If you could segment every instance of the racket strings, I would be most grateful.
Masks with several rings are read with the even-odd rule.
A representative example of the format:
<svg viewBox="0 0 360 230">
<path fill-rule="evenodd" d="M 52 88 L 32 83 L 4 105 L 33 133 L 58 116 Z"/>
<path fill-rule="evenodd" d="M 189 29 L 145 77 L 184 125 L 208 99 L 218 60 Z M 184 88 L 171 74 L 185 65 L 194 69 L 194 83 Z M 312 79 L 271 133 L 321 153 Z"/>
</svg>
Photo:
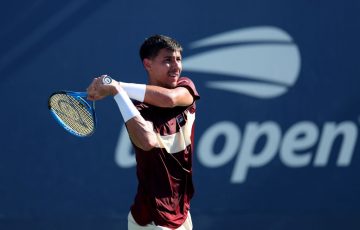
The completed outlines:
<svg viewBox="0 0 360 230">
<path fill-rule="evenodd" d="M 53 111 L 58 118 L 71 130 L 79 135 L 83 135 L 83 136 L 91 134 L 95 128 L 95 123 L 93 115 L 89 110 L 86 105 L 77 99 L 72 96 L 64 94 L 54 94 L 50 99 L 50 106 Z"/>
</svg>

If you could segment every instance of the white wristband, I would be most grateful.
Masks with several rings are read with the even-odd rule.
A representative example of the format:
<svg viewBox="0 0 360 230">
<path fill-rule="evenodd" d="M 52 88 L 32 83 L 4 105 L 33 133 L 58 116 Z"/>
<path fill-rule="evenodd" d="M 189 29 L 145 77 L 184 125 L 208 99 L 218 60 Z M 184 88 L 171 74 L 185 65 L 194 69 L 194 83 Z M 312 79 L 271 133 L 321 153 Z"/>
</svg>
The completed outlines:
<svg viewBox="0 0 360 230">
<path fill-rule="evenodd" d="M 121 91 L 121 92 L 115 95 L 114 98 L 118 106 L 123 118 L 125 123 L 132 118 L 136 116 L 140 115 L 140 113 L 134 105 L 127 94 L 123 91 Z"/>
<path fill-rule="evenodd" d="M 145 97 L 146 87 L 146 85 L 144 84 L 140 84 L 130 83 L 120 82 L 121 87 L 123 88 L 131 99 L 134 99 L 138 101 L 143 102 Z"/>
</svg>

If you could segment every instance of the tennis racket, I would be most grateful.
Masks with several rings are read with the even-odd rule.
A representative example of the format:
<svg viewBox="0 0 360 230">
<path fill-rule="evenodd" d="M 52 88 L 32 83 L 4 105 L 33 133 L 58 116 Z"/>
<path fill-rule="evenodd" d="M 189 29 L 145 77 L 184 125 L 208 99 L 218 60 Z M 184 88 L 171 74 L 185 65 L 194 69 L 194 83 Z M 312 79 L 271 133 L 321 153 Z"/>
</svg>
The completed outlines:
<svg viewBox="0 0 360 230">
<path fill-rule="evenodd" d="M 65 130 L 74 135 L 80 137 L 86 137 L 91 135 L 95 132 L 97 119 L 96 120 L 95 106 L 95 102 L 87 100 L 87 92 L 62 91 L 58 91 L 51 94 L 48 100 L 48 107 L 51 114 L 54 118 Z M 110 84 L 112 81 L 111 77 L 105 76 L 102 80 L 103 84 Z"/>
</svg>

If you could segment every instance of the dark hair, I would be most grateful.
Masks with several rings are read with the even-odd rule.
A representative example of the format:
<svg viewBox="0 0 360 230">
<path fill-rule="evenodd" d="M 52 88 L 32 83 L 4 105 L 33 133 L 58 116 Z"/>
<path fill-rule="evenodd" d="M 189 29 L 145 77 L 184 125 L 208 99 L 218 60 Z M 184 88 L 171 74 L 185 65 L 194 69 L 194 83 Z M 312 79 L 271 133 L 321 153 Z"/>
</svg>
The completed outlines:
<svg viewBox="0 0 360 230">
<path fill-rule="evenodd" d="M 146 58 L 151 58 L 156 57 L 159 51 L 164 48 L 173 51 L 178 51 L 182 52 L 182 48 L 179 42 L 178 42 L 174 39 L 167 36 L 161 35 L 153 35 L 145 40 L 141 46 L 139 51 L 140 57 L 142 61 Z"/>
</svg>

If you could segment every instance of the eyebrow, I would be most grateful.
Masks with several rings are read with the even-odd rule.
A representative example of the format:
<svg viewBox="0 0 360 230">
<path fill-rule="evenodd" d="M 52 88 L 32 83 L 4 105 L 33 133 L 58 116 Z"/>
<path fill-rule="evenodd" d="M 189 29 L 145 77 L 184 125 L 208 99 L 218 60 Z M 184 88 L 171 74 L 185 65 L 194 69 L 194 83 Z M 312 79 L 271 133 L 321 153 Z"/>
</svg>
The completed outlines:
<svg viewBox="0 0 360 230">
<path fill-rule="evenodd" d="M 176 58 L 180 57 L 181 59 L 182 55 L 174 55 L 176 56 L 172 55 L 167 55 L 162 57 L 165 59 L 168 58 L 174 58 L 172 57 Z"/>
</svg>

